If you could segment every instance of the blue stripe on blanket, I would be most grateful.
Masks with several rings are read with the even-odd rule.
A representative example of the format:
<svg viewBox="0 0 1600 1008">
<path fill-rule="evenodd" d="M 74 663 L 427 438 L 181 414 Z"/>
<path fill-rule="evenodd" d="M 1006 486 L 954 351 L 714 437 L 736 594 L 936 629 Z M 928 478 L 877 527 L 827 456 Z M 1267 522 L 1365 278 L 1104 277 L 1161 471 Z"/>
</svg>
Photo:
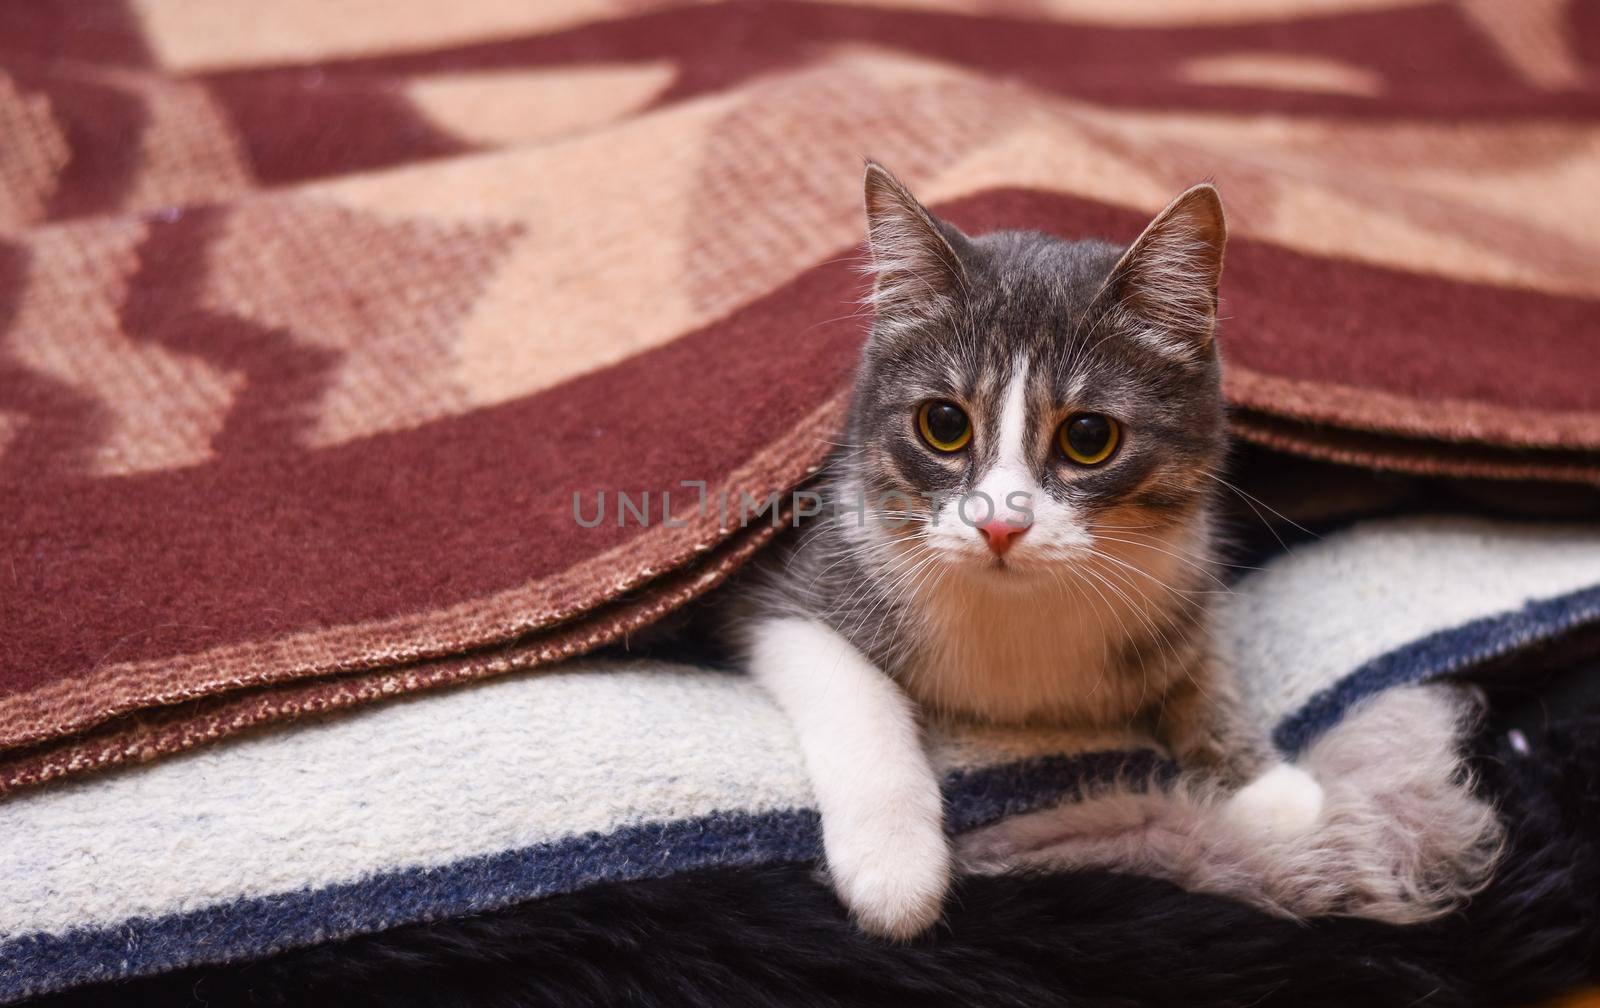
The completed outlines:
<svg viewBox="0 0 1600 1008">
<path fill-rule="evenodd" d="M 1531 645 L 1549 641 L 1576 628 L 1600 622 L 1600 587 L 1594 587 L 1551 598 L 1529 602 L 1521 609 L 1487 617 L 1428 635 L 1367 662 L 1328 688 L 1316 694 L 1295 713 L 1284 719 L 1274 732 L 1274 743 L 1286 755 L 1295 756 L 1340 721 L 1351 707 L 1366 698 L 1393 687 L 1432 679 L 1473 668 Z"/>
<path fill-rule="evenodd" d="M 0 946 L 0 1001 L 11 1001 L 83 984 L 257 957 L 288 949 L 380 931 L 400 925 L 482 912 L 599 883 L 648 879 L 711 866 L 739 866 L 814 859 L 821 855 L 820 819 L 813 810 L 785 810 L 761 814 L 731 813 L 589 834 L 432 868 L 417 868 L 385 873 L 353 883 L 227 903 L 194 912 L 19 939 Z M 1090 753 L 1073 757 L 1051 757 L 949 774 L 944 782 L 951 831 L 959 832 L 1121 782 L 1165 781 L 1171 766 L 1152 751 Z"/>
</svg>

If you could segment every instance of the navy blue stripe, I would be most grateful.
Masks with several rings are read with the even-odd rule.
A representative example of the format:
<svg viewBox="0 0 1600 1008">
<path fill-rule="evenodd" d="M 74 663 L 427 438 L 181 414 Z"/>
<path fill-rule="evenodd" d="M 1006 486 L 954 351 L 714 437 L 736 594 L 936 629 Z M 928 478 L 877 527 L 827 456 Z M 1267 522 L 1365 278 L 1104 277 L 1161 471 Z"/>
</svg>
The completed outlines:
<svg viewBox="0 0 1600 1008">
<path fill-rule="evenodd" d="M 27 936 L 0 946 L 0 1003 L 84 984 L 269 955 L 280 951 L 414 923 L 481 912 L 598 883 L 653 878 L 702 867 L 749 865 L 815 859 L 821 851 L 819 818 L 813 810 L 786 810 L 762 814 L 720 813 L 696 819 L 577 836 L 547 844 L 470 859 L 435 868 L 394 871 L 349 884 L 241 900 L 185 914 L 129 920 L 110 927 L 77 929 L 63 934 Z M 953 828 L 964 830 L 1108 786 L 1117 781 L 1163 779 L 1163 763 L 1154 752 L 1147 751 L 1047 758 L 953 773 L 944 782 Z"/>
<path fill-rule="evenodd" d="M 1154 750 L 1096 752 L 1070 756 L 1051 756 L 985 768 L 952 772 L 944 779 L 943 790 L 947 799 L 946 828 L 949 833 L 961 833 L 1010 816 L 1069 801 L 1082 800 L 1117 784 L 1142 791 L 1151 783 L 1166 785 L 1176 773 L 1174 766 Z"/>
<path fill-rule="evenodd" d="M 1274 733 L 1274 741 L 1280 751 L 1293 757 L 1341 720 L 1354 704 L 1392 687 L 1428 680 L 1468 670 L 1532 645 L 1548 642 L 1579 627 L 1600 623 L 1600 587 L 1592 587 L 1552 598 L 1530 602 L 1520 609 L 1480 619 L 1431 634 L 1367 662 L 1311 698 L 1298 711 L 1281 721 Z"/>
</svg>

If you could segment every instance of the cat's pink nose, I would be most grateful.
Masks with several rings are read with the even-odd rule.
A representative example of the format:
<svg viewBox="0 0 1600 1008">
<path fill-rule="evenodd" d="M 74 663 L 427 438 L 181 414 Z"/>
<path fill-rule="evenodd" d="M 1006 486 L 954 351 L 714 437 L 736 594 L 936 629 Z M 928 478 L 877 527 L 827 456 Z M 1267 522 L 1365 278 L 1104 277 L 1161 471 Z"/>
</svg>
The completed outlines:
<svg viewBox="0 0 1600 1008">
<path fill-rule="evenodd" d="M 984 537 L 991 551 L 997 556 L 1003 556 L 1030 526 L 1026 524 L 1014 524 L 1006 520 L 994 519 L 979 527 L 979 531 Z"/>
</svg>

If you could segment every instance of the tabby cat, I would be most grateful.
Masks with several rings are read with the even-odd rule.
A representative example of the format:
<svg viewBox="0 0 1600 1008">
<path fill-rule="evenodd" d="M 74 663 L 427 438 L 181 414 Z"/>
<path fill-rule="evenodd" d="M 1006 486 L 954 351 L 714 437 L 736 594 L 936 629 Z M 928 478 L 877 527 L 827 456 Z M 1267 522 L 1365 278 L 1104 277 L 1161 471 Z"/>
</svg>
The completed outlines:
<svg viewBox="0 0 1600 1008">
<path fill-rule="evenodd" d="M 938 783 L 920 739 L 920 714 L 926 710 L 1000 722 L 1053 722 L 1089 728 L 1147 723 L 1183 766 L 1202 767 L 1238 788 L 1230 804 L 1271 830 L 1309 829 L 1321 810 L 1321 788 L 1309 775 L 1278 761 L 1258 730 L 1241 716 L 1231 676 L 1208 655 L 1206 592 L 1215 586 L 1213 496 L 1227 443 L 1214 329 L 1226 230 L 1219 194 L 1209 185 L 1195 185 L 1162 210 L 1130 247 L 1011 230 L 972 238 L 931 214 L 885 168 L 869 163 L 864 188 L 874 314 L 841 444 L 819 487 L 823 512 L 758 575 L 736 633 L 748 667 L 793 721 L 820 806 L 828 870 L 841 898 L 864 930 L 898 939 L 917 935 L 937 920 L 952 870 Z"/>
</svg>

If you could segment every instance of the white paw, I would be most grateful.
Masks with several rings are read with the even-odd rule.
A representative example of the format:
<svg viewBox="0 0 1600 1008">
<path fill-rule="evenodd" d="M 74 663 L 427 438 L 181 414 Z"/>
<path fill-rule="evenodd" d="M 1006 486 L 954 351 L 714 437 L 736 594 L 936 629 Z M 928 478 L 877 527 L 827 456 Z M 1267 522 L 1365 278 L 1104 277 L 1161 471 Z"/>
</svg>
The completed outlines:
<svg viewBox="0 0 1600 1008">
<path fill-rule="evenodd" d="M 835 889 L 859 926 L 871 934 L 903 941 L 923 933 L 938 920 L 951 875 L 951 855 L 942 830 L 925 822 L 903 821 L 888 828 L 851 830 L 840 836 L 829 830 L 826 840 L 828 867 Z"/>
<path fill-rule="evenodd" d="M 1276 836 L 1291 836 L 1305 831 L 1315 824 L 1322 810 L 1323 791 L 1319 783 L 1307 772 L 1287 764 L 1279 764 L 1261 775 L 1230 798 L 1225 809 L 1229 816 L 1251 828 Z"/>
</svg>

